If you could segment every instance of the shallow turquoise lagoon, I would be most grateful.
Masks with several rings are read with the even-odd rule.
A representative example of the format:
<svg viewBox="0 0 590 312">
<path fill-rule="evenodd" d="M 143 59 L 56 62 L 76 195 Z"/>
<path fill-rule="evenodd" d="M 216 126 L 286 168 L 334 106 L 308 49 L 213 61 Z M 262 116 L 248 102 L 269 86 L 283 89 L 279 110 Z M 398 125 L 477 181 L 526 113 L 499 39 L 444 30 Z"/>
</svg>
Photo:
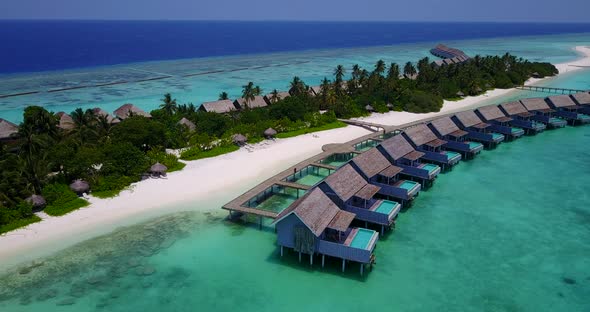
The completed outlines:
<svg viewBox="0 0 590 312">
<path fill-rule="evenodd" d="M 361 228 L 359 228 L 357 232 L 350 245 L 352 247 L 363 249 L 366 249 L 370 241 L 375 234 L 376 233 L 375 231 Z"/>
<path fill-rule="evenodd" d="M 386 306 L 388 311 L 587 311 L 590 304 L 590 186 L 590 125 L 549 131 L 501 145 L 494 150 L 484 151 L 472 161 L 462 162 L 452 171 L 439 176 L 433 187 L 421 193 L 410 208 L 398 216 L 395 229 L 379 239 L 376 250 L 377 264 L 361 278 L 357 264 L 348 264 L 346 273 L 341 273 L 341 261 L 329 258 L 323 270 L 317 258 L 312 267 L 307 260 L 299 264 L 296 252 L 287 252 L 282 259 L 275 243 L 275 234 L 272 228 L 258 230 L 256 225 L 233 224 L 224 220 L 226 213 L 216 209 L 213 213 L 187 213 L 175 214 L 88 241 L 49 257 L 38 267 L 23 268 L 0 278 L 0 311 L 15 312 L 92 311 L 134 311 L 149 312 L 172 311 L 354 311 L 382 310 Z M 567 151 L 567 161 L 563 161 L 563 151 Z"/>
</svg>

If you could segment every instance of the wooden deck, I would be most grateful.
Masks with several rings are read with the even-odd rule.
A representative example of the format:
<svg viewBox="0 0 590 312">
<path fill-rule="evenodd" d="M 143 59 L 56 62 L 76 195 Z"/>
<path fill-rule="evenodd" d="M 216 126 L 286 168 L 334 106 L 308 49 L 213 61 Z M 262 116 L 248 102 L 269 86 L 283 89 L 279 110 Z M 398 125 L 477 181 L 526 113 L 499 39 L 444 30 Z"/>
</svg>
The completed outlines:
<svg viewBox="0 0 590 312">
<path fill-rule="evenodd" d="M 547 87 L 539 86 L 523 85 L 515 88 L 522 90 L 548 93 L 557 94 L 573 94 L 581 92 L 587 92 L 587 90 L 579 90 L 575 89 L 559 88 Z"/>
</svg>

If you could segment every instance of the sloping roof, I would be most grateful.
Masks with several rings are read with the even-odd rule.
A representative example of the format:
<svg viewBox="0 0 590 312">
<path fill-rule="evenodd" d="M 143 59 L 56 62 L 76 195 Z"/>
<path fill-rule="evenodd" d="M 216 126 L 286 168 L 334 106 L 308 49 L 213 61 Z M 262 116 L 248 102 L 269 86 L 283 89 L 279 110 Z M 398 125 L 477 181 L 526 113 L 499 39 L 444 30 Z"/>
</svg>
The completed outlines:
<svg viewBox="0 0 590 312">
<path fill-rule="evenodd" d="M 59 112 L 55 114 L 58 118 L 58 127 L 65 130 L 70 130 L 75 128 L 75 124 L 71 116 L 67 114 L 64 112 Z"/>
<path fill-rule="evenodd" d="M 481 122 L 483 123 L 479 123 L 472 126 L 474 128 L 480 129 L 484 129 L 490 127 L 491 125 L 487 123 Z"/>
<path fill-rule="evenodd" d="M 430 124 L 443 136 L 459 130 L 458 126 L 452 121 L 450 117 L 444 117 L 433 120 Z"/>
<path fill-rule="evenodd" d="M 282 100 L 290 96 L 290 94 L 289 93 L 285 91 L 286 92 L 278 92 L 277 95 L 278 100 Z M 273 95 L 274 94 L 270 93 L 266 95 L 265 94 L 264 98 L 269 105 L 272 104 Z"/>
<path fill-rule="evenodd" d="M 389 161 L 376 148 L 372 148 L 367 151 L 352 159 L 352 160 L 367 177 L 371 178 L 378 174 L 385 169 L 391 165 Z"/>
<path fill-rule="evenodd" d="M 326 178 L 325 181 L 330 187 L 338 196 L 338 197 L 344 201 L 346 201 L 353 196 L 365 186 L 368 184 L 352 167 L 349 163 L 339 169 L 334 173 Z"/>
<path fill-rule="evenodd" d="M 572 96 L 577 103 L 577 104 L 582 105 L 590 105 L 590 93 L 586 92 L 580 92 L 578 93 L 572 95 Z"/>
<path fill-rule="evenodd" d="M 114 111 L 114 115 L 120 119 L 124 120 L 124 119 L 128 118 L 131 114 L 135 116 L 142 116 L 148 118 L 152 117 L 151 116 L 150 114 L 142 110 L 133 104 L 128 103 L 123 105 L 116 110 Z"/>
<path fill-rule="evenodd" d="M 447 134 L 449 135 L 456 138 L 460 138 L 467 135 L 468 133 L 467 131 L 461 130 L 457 130 Z"/>
<path fill-rule="evenodd" d="M 527 110 L 532 111 L 537 110 L 548 109 L 550 108 L 544 99 L 545 98 L 528 98 L 524 99 L 519 100 Z"/>
<path fill-rule="evenodd" d="M 459 113 L 455 114 L 456 118 L 466 127 L 470 127 L 474 125 L 482 123 L 482 121 L 473 111 L 469 110 L 470 111 L 457 112 Z"/>
<path fill-rule="evenodd" d="M 503 122 L 501 123 L 512 121 L 513 119 L 509 117 L 505 116 L 503 117 L 502 117 L 495 119 L 499 122 Z"/>
<path fill-rule="evenodd" d="M 420 146 L 437 139 L 436 135 L 424 124 L 420 124 L 410 128 L 405 129 L 404 132 L 416 146 Z"/>
<path fill-rule="evenodd" d="M 246 99 L 244 98 L 239 98 L 234 101 L 234 105 L 239 108 L 243 109 L 247 107 L 250 108 L 255 108 L 264 107 L 268 106 L 267 102 L 264 100 L 263 96 L 255 96 L 253 100 L 252 100 L 247 103 Z"/>
<path fill-rule="evenodd" d="M 379 192 L 380 188 L 380 187 L 370 184 L 368 184 L 353 195 L 357 197 L 365 200 L 369 200 L 373 198 L 373 196 Z"/>
<path fill-rule="evenodd" d="M 494 120 L 502 117 L 506 117 L 504 113 L 502 113 L 500 109 L 495 105 L 487 105 L 489 106 L 484 106 L 477 109 L 478 112 L 487 120 Z"/>
<path fill-rule="evenodd" d="M 192 122 L 186 118 L 184 116 L 178 123 L 179 125 L 183 125 L 187 127 L 190 131 L 194 131 L 196 129 L 196 125 Z"/>
<path fill-rule="evenodd" d="M 215 101 L 202 103 L 199 109 L 208 112 L 223 113 L 227 113 L 233 110 L 237 110 L 238 109 L 231 100 L 218 100 L 220 101 Z"/>
<path fill-rule="evenodd" d="M 430 141 L 426 143 L 424 144 L 426 145 L 435 148 L 439 147 L 447 143 L 447 141 L 443 140 L 436 138 L 438 139 L 432 140 L 434 141 Z"/>
<path fill-rule="evenodd" d="M 396 135 L 384 141 L 380 144 L 387 153 L 395 160 L 397 160 L 401 158 L 405 155 L 415 150 L 408 141 L 401 135 Z"/>
<path fill-rule="evenodd" d="M 403 169 L 399 167 L 392 165 L 391 165 L 378 174 L 388 178 L 392 178 L 394 177 L 403 171 Z"/>
<path fill-rule="evenodd" d="M 333 229 L 341 232 L 345 232 L 349 227 L 352 222 L 356 216 L 354 213 L 349 212 L 341 210 L 334 216 L 334 217 L 330 223 L 328 224 L 327 228 Z"/>
<path fill-rule="evenodd" d="M 110 123 L 116 122 L 117 119 L 115 118 L 106 111 L 98 107 L 94 108 L 92 110 L 95 116 L 100 117 L 98 116 L 106 117 L 107 121 Z"/>
<path fill-rule="evenodd" d="M 425 155 L 425 153 L 419 151 L 413 150 L 413 151 L 403 156 L 403 158 L 408 159 L 406 160 L 414 161 L 419 159 Z"/>
<path fill-rule="evenodd" d="M 305 224 L 316 237 L 320 236 L 324 230 L 328 227 L 341 210 L 337 206 L 321 189 L 316 188 L 307 193 L 284 210 L 277 216 L 275 223 L 277 223 L 285 217 L 293 213 Z M 337 219 L 336 223 L 339 223 Z"/>
<path fill-rule="evenodd" d="M 309 89 L 310 94 L 316 96 L 314 95 L 319 95 L 321 92 L 321 86 L 310 86 Z"/>
<path fill-rule="evenodd" d="M 563 107 L 575 106 L 576 104 L 575 103 L 569 95 L 555 95 L 557 96 L 552 96 L 548 97 L 548 99 L 554 106 L 558 108 Z"/>
<path fill-rule="evenodd" d="M 506 112 L 509 115 L 515 115 L 527 112 L 527 110 L 520 102 L 516 101 L 512 102 L 511 102 L 500 104 L 500 105 Z"/>
<path fill-rule="evenodd" d="M 0 118 L 0 139 L 5 139 L 13 137 L 18 131 L 18 126 L 4 119 Z"/>
<path fill-rule="evenodd" d="M 534 114 L 530 112 L 526 111 L 525 112 L 516 114 L 516 116 L 519 116 L 524 118 L 528 118 L 534 116 Z"/>
</svg>

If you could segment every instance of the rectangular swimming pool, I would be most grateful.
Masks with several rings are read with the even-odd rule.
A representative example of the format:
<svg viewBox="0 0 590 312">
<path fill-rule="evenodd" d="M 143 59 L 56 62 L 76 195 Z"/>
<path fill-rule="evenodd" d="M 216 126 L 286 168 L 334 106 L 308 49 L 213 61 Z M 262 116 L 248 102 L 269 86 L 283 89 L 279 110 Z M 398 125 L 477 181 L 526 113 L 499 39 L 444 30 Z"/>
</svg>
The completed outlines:
<svg viewBox="0 0 590 312">
<path fill-rule="evenodd" d="M 312 186 L 316 184 L 321 181 L 327 177 L 332 173 L 331 170 L 310 165 L 302 169 L 298 172 L 289 176 L 285 180 L 289 182 L 292 182 L 305 185 Z"/>
<path fill-rule="evenodd" d="M 387 200 L 383 200 L 379 206 L 374 211 L 388 215 L 395 209 L 396 209 L 399 204 L 399 203 Z"/>
<path fill-rule="evenodd" d="M 491 133 L 493 140 L 498 140 L 504 137 L 502 134 L 496 133 Z"/>
<path fill-rule="evenodd" d="M 399 185 L 400 188 L 403 188 L 407 190 L 411 190 L 418 184 L 417 182 L 409 181 L 402 181 L 404 182 Z"/>
<path fill-rule="evenodd" d="M 379 143 L 378 141 L 369 139 L 369 140 L 364 141 L 357 144 L 354 147 L 356 151 L 363 152 L 368 150 L 378 145 Z"/>
<path fill-rule="evenodd" d="M 470 149 L 476 149 L 482 146 L 482 144 L 477 142 L 469 142 L 468 144 Z"/>
<path fill-rule="evenodd" d="M 344 154 L 333 154 L 321 160 L 320 159 L 320 163 L 333 166 L 336 167 L 340 167 L 347 163 L 349 161 L 357 155 L 354 153 L 346 153 Z"/>
<path fill-rule="evenodd" d="M 435 171 L 440 168 L 439 166 L 432 164 L 424 164 L 421 169 L 425 169 L 426 170 L 430 173 L 434 172 Z"/>
<path fill-rule="evenodd" d="M 447 159 L 450 159 L 448 160 L 458 157 L 460 157 L 460 154 L 456 152 L 450 151 L 447 151 L 443 152 L 447 155 Z"/>
<path fill-rule="evenodd" d="M 376 233 L 375 231 L 367 229 L 361 228 L 359 228 L 355 236 L 351 242 L 350 245 L 352 247 L 362 249 L 368 249 L 368 246 L 371 240 Z"/>
</svg>

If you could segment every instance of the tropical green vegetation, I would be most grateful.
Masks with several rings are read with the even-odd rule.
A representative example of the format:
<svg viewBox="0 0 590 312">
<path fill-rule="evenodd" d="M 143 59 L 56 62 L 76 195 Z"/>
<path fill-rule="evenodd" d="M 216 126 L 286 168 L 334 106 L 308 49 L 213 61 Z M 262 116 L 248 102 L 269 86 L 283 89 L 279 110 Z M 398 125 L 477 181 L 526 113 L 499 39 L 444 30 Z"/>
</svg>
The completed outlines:
<svg viewBox="0 0 590 312">
<path fill-rule="evenodd" d="M 388 65 L 380 59 L 371 70 L 355 65 L 349 71 L 341 64 L 333 71 L 333 79 L 324 78 L 320 86 L 313 90 L 298 77 L 294 77 L 289 86 L 289 96 L 280 100 L 277 89 L 270 92 L 272 106 L 250 109 L 248 104 L 264 91 L 251 81 L 244 85 L 242 95 L 246 103 L 245 108 L 224 114 L 201 111 L 192 103 L 180 104 L 168 93 L 162 98 L 160 108 L 151 112 L 152 119 L 133 115 L 114 125 L 107 116 L 95 114 L 92 110 L 77 109 L 70 114 L 74 123 L 73 129 L 65 130 L 59 127 L 56 115 L 39 106 L 30 106 L 25 109 L 22 122 L 19 126 L 18 140 L 7 145 L 0 145 L 0 228 L 7 229 L 35 221 L 31 206 L 23 201 L 32 194 L 42 194 L 47 200 L 46 212 L 53 215 L 61 215 L 88 204 L 69 190 L 68 186 L 74 179 L 84 179 L 89 183 L 93 194 L 99 197 L 113 197 L 131 184 L 140 180 L 155 162 L 163 163 L 171 171 L 181 170 L 185 165 L 174 155 L 167 153 L 165 149 L 182 149 L 181 159 L 192 160 L 216 156 L 238 150 L 231 137 L 236 134 L 243 134 L 251 143 L 263 140 L 263 132 L 269 128 L 275 129 L 281 138 L 344 126 L 338 119 L 367 115 L 369 111 L 384 112 L 391 110 L 425 113 L 441 110 L 443 99 L 454 99 L 462 95 L 476 95 L 494 88 L 507 88 L 522 84 L 531 76 L 542 77 L 558 73 L 552 64 L 530 62 L 508 54 L 501 56 L 476 57 L 465 63 L 436 67 L 428 58 L 404 64 L 403 70 L 395 63 Z M 194 130 L 178 122 L 184 118 L 195 124 Z M 227 99 L 229 94 L 221 92 L 218 98 Z"/>
</svg>

